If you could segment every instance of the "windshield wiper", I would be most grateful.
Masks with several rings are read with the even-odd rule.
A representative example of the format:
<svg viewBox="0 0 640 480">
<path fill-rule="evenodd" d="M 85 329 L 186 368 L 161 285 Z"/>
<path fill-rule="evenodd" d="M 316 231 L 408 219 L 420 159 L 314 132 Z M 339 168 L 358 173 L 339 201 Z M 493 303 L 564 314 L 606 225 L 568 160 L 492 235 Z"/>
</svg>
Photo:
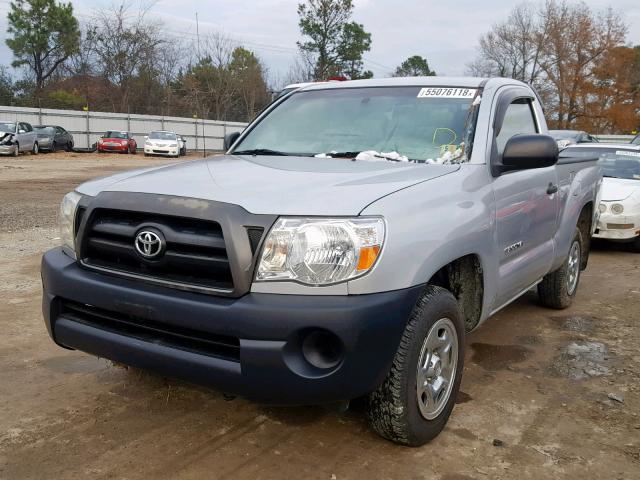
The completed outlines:
<svg viewBox="0 0 640 480">
<path fill-rule="evenodd" d="M 232 152 L 233 155 L 251 155 L 255 156 L 259 155 L 272 156 L 290 156 L 294 154 L 285 152 L 274 150 L 262 148 L 258 148 L 256 149 L 252 149 L 237 151 Z"/>
</svg>

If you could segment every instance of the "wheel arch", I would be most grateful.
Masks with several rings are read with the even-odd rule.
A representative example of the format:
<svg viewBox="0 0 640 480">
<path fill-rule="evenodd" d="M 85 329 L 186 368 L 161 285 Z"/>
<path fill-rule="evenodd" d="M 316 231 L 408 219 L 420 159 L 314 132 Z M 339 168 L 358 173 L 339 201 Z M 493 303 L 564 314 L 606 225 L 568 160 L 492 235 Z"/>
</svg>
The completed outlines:
<svg viewBox="0 0 640 480">
<path fill-rule="evenodd" d="M 453 259 L 439 268 L 428 280 L 427 284 L 439 286 L 449 291 L 456 297 L 463 316 L 466 330 L 470 331 L 478 325 L 482 318 L 483 309 L 486 303 L 485 294 L 485 274 L 480 255 L 472 253 Z"/>
<path fill-rule="evenodd" d="M 580 268 L 581 270 L 585 270 L 587 266 L 589 256 L 591 239 L 594 208 L 593 201 L 590 200 L 584 204 L 578 217 L 577 225 L 577 229 L 581 232 L 583 245 L 582 246 Z"/>
</svg>

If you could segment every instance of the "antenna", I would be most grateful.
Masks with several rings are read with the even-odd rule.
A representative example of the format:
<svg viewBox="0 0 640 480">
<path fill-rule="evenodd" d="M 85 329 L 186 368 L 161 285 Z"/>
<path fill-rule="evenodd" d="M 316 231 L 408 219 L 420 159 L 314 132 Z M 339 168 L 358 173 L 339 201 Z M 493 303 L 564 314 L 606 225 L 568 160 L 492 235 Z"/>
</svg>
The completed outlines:
<svg viewBox="0 0 640 480">
<path fill-rule="evenodd" d="M 200 46 L 199 27 L 198 14 L 197 10 L 195 13 L 196 19 L 196 24 L 197 42 L 197 46 L 198 60 L 201 61 Z"/>
</svg>

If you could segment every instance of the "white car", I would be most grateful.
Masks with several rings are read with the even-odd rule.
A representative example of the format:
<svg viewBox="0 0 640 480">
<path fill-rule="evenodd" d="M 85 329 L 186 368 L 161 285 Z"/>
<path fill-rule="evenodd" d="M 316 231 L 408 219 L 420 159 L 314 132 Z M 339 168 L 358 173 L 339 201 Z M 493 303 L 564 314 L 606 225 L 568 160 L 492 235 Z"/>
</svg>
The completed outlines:
<svg viewBox="0 0 640 480">
<path fill-rule="evenodd" d="M 179 157 L 186 148 L 181 136 L 177 135 L 175 132 L 163 131 L 153 131 L 147 136 L 145 136 L 144 151 L 144 156 L 155 155 L 160 155 L 172 157 Z"/>
<path fill-rule="evenodd" d="M 603 182 L 599 207 L 599 219 L 594 237 L 615 241 L 632 243 L 634 250 L 640 253 L 640 145 L 626 144 L 592 144 L 588 145 L 577 145 L 569 147 L 563 151 L 561 155 L 578 156 L 598 156 L 603 170 Z"/>
</svg>

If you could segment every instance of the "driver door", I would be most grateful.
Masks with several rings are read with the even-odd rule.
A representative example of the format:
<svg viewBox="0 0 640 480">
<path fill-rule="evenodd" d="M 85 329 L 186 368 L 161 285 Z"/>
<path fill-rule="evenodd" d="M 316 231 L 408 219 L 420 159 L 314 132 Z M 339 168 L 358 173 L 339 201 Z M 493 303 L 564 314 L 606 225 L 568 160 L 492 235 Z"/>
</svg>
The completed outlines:
<svg viewBox="0 0 640 480">
<path fill-rule="evenodd" d="M 551 267 L 554 249 L 554 236 L 556 229 L 557 192 L 556 166 L 508 171 L 494 177 L 493 188 L 495 197 L 496 237 L 498 264 L 498 286 L 494 309 L 499 308 L 539 280 Z M 541 131 L 535 112 L 535 100 L 526 89 L 513 89 L 502 102 L 506 102 L 503 123 L 494 134 L 492 152 L 492 162 L 500 162 L 502 153 L 508 140 L 517 134 L 535 134 Z"/>
</svg>

